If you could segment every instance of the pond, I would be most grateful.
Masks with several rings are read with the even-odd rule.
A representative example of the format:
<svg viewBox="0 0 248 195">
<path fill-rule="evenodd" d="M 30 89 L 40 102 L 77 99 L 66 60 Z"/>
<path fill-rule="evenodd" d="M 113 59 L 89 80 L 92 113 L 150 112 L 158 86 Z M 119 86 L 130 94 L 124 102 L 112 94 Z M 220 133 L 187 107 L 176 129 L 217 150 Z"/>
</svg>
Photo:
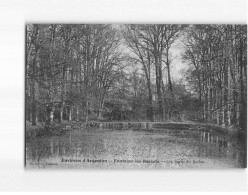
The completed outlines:
<svg viewBox="0 0 248 195">
<path fill-rule="evenodd" d="M 63 136 L 56 136 L 31 139 L 26 141 L 26 168 L 119 168 L 210 168 L 239 168 L 246 167 L 246 147 L 238 137 L 222 133 L 213 132 L 204 130 L 205 131 L 158 129 L 145 130 L 125 129 L 112 129 L 90 128 L 85 128 L 71 131 Z"/>
</svg>

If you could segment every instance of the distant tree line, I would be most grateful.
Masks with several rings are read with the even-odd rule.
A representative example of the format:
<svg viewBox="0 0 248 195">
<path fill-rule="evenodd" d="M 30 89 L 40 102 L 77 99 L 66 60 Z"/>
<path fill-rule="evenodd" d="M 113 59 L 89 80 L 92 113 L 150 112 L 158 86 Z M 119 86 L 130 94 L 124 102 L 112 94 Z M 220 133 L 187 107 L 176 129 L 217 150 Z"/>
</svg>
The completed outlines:
<svg viewBox="0 0 248 195">
<path fill-rule="evenodd" d="M 32 125 L 36 125 L 38 120 L 49 123 L 56 119 L 60 122 L 63 120 L 79 120 L 83 119 L 88 120 L 89 115 L 96 115 L 100 117 L 102 112 L 105 98 L 107 92 L 121 73 L 121 64 L 122 58 L 118 48 L 120 41 L 118 31 L 110 25 L 90 25 L 46 24 L 29 24 L 26 29 L 26 119 L 32 121 Z"/>
<path fill-rule="evenodd" d="M 136 62 L 142 64 L 142 69 L 146 79 L 147 86 L 149 97 L 148 95 L 149 107 L 149 117 L 151 121 L 155 120 L 155 115 L 157 120 L 166 120 L 171 119 L 172 115 L 174 111 L 178 112 L 178 109 L 173 106 L 175 98 L 173 91 L 171 76 L 170 71 L 170 67 L 172 60 L 170 54 L 170 50 L 172 46 L 186 27 L 186 25 L 125 25 L 123 28 L 123 34 L 127 47 L 134 53 L 129 57 Z M 153 106 L 153 90 L 152 84 L 153 82 L 152 77 L 153 71 L 155 74 L 155 82 L 157 105 L 154 111 Z M 167 86 L 165 86 L 164 75 L 163 74 L 165 67 L 167 72 Z"/>
<path fill-rule="evenodd" d="M 26 28 L 26 86 L 25 93 L 26 119 L 35 125 L 39 122 L 50 123 L 54 121 L 60 122 L 64 120 L 68 121 L 111 120 L 144 120 L 148 121 L 191 120 L 198 120 L 211 122 L 226 126 L 235 125 L 244 127 L 246 123 L 246 89 L 247 75 L 246 71 L 247 57 L 247 29 L 245 25 L 141 25 L 63 24 L 28 24 Z M 181 53 L 183 61 L 189 65 L 184 74 L 184 79 L 180 81 L 172 80 L 171 71 L 174 57 L 173 48 L 178 44 L 184 45 Z"/>
<path fill-rule="evenodd" d="M 187 72 L 187 78 L 190 84 L 198 95 L 200 104 L 201 116 L 203 120 L 225 126 L 235 125 L 246 129 L 247 111 L 247 25 L 192 25 L 185 32 L 185 52 L 183 57 L 185 61 L 189 62 L 190 66 Z"/>
</svg>

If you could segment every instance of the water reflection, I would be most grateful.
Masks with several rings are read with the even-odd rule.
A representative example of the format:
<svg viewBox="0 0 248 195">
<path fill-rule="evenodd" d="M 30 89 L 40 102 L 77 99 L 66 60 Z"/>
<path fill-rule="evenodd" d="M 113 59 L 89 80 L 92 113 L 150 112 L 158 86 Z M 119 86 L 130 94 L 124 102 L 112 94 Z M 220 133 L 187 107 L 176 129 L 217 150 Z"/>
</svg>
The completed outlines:
<svg viewBox="0 0 248 195">
<path fill-rule="evenodd" d="M 226 134 L 215 133 L 207 131 L 203 131 L 205 132 L 201 132 L 200 139 L 201 143 L 199 146 L 199 156 L 206 157 L 211 157 L 215 159 L 221 159 L 223 162 L 226 161 L 230 162 L 235 164 L 236 167 L 242 166 L 241 167 L 245 166 L 246 163 L 245 158 L 246 155 L 244 146 L 240 140 L 236 137 L 229 136 Z"/>
<path fill-rule="evenodd" d="M 26 154 L 27 163 L 54 161 L 56 158 L 58 163 L 63 158 L 75 158 L 104 159 L 108 160 L 119 159 L 127 159 L 144 160 L 142 159 L 158 160 L 162 162 L 177 159 L 202 159 L 206 161 L 206 167 L 212 167 L 216 165 L 231 167 L 241 167 L 245 166 L 244 155 L 245 157 L 245 151 L 243 147 L 235 137 L 228 137 L 227 135 L 215 133 L 208 131 L 199 132 L 184 130 L 186 131 L 178 130 L 151 130 L 147 131 L 127 130 L 123 131 L 111 129 L 112 130 L 100 129 L 89 129 L 91 130 L 79 131 L 73 131 L 69 134 L 59 137 L 54 137 L 40 138 L 35 140 L 31 140 L 27 145 Z M 160 163 L 158 164 L 148 164 L 143 166 L 158 168 L 170 166 L 167 164 Z M 173 167 L 175 165 L 169 165 Z"/>
</svg>

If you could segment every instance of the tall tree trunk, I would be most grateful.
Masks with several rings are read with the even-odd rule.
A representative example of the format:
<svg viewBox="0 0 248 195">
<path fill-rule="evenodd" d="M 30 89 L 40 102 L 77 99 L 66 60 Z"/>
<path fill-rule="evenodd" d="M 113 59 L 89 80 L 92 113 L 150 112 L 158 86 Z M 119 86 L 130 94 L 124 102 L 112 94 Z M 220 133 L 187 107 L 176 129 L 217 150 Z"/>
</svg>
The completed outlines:
<svg viewBox="0 0 248 195">
<path fill-rule="evenodd" d="M 240 115 L 239 113 L 240 126 L 245 132 L 246 128 L 247 120 L 246 116 L 247 116 L 246 110 L 247 108 L 246 100 L 246 96 L 244 86 L 243 67 L 244 69 L 243 62 L 243 44 L 241 40 L 240 40 L 239 57 L 240 76 L 240 101 L 241 99 L 240 107 L 240 111 L 239 109 Z"/>
<path fill-rule="evenodd" d="M 152 94 L 150 81 L 147 82 L 148 87 L 148 91 L 149 95 L 148 99 L 149 103 L 149 109 L 148 107 L 149 111 L 149 119 L 150 121 L 154 121 L 153 105 Z"/>
<path fill-rule="evenodd" d="M 79 121 L 79 105 L 76 105 L 76 121 Z"/>
<path fill-rule="evenodd" d="M 169 47 L 167 47 L 166 50 L 166 63 L 167 67 L 168 81 L 169 89 L 172 94 L 173 89 L 172 86 L 171 76 L 170 73 L 170 69 L 169 54 Z"/>
<path fill-rule="evenodd" d="M 32 101 L 31 103 L 32 121 L 32 125 L 36 126 L 38 121 L 37 116 L 38 111 L 37 108 L 38 108 L 37 105 L 36 99 L 37 99 L 36 95 L 37 93 L 37 89 L 38 87 L 35 79 L 38 74 L 37 71 L 37 64 L 36 66 L 39 51 L 39 47 L 36 44 L 37 39 L 38 41 L 38 36 L 39 32 L 38 25 L 34 25 L 35 31 L 34 36 L 34 40 L 33 40 L 35 44 L 35 52 L 34 57 L 32 63 L 32 67 L 31 84 Z"/>
<path fill-rule="evenodd" d="M 68 106 L 68 121 L 72 121 L 72 109 L 73 107 L 72 106 Z"/>
<path fill-rule="evenodd" d="M 104 98 L 102 97 L 100 101 L 98 112 L 98 119 L 102 119 L 103 115 L 102 117 L 102 113 L 104 105 Z"/>
<path fill-rule="evenodd" d="M 65 102 L 61 102 L 59 108 L 59 116 L 58 121 L 61 122 L 63 121 L 63 114 L 64 110 Z"/>
<path fill-rule="evenodd" d="M 157 89 L 158 103 L 158 110 L 160 117 L 160 119 L 163 119 L 164 114 L 163 113 L 163 101 L 161 88 L 162 78 L 162 72 L 161 68 L 162 68 L 161 60 L 161 56 L 160 56 L 157 54 L 155 58 L 155 62 L 156 74 L 156 85 Z"/>
<path fill-rule="evenodd" d="M 224 126 L 228 126 L 228 103 L 229 105 L 228 98 L 228 64 L 226 58 L 224 60 L 224 79 L 223 77 L 224 81 L 223 80 L 224 84 L 224 90 L 223 88 L 224 94 L 224 108 L 223 106 L 224 112 Z"/>
<path fill-rule="evenodd" d="M 231 67 L 230 67 L 231 65 L 229 61 L 227 62 L 228 70 L 228 74 L 227 72 L 228 76 L 227 81 L 228 85 L 227 87 L 228 93 L 227 91 L 228 95 L 227 93 L 228 98 L 227 99 L 228 103 L 227 108 L 227 125 L 230 126 L 231 124 L 231 96 L 232 98 L 231 89 L 231 77 L 230 73 L 231 75 L 230 71 Z"/>
<path fill-rule="evenodd" d="M 37 84 L 34 78 L 33 80 L 31 81 L 32 87 L 31 85 L 32 100 L 31 105 L 32 121 L 32 125 L 35 126 L 37 125 L 38 120 L 37 116 L 38 112 L 37 101 L 36 103 L 37 96 L 36 98 L 37 94 L 36 96 L 37 92 Z M 34 62 L 33 67 L 34 65 L 33 69 L 34 67 L 34 71 L 36 71 L 35 64 L 37 62 Z M 34 77 L 35 77 L 36 74 L 34 72 Z"/>
<path fill-rule="evenodd" d="M 47 115 L 47 124 L 51 124 L 53 122 L 54 116 L 54 109 L 53 105 L 47 105 L 47 111 L 46 109 Z"/>
</svg>

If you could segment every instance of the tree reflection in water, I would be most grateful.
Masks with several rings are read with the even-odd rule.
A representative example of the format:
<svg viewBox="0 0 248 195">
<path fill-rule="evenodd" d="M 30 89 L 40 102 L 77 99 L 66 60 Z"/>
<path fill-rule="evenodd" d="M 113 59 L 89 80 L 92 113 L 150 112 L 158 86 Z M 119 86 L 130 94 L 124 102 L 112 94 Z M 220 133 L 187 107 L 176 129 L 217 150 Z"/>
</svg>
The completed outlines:
<svg viewBox="0 0 248 195">
<path fill-rule="evenodd" d="M 44 164 L 48 162 L 56 162 L 58 168 L 67 166 L 61 162 L 61 158 L 84 159 L 105 159 L 110 163 L 100 164 L 70 164 L 70 167 L 76 166 L 81 168 L 99 166 L 99 167 L 116 168 L 120 167 L 125 168 L 132 168 L 141 167 L 146 168 L 193 167 L 204 167 L 208 168 L 223 167 L 244 167 L 246 162 L 244 157 L 245 155 L 245 149 L 240 142 L 237 137 L 233 137 L 223 134 L 206 131 L 198 132 L 200 131 L 168 130 L 152 130 L 148 131 L 127 129 L 125 130 L 103 129 L 88 129 L 84 131 L 73 131 L 69 134 L 58 137 L 37 138 L 27 143 L 26 152 L 26 157 L 27 167 L 36 167 L 38 159 L 46 167 L 50 168 Z M 154 164 L 113 164 L 113 159 L 140 160 L 159 160 L 160 163 Z M 206 163 L 201 164 L 173 164 L 174 161 L 184 161 L 201 160 Z"/>
</svg>

